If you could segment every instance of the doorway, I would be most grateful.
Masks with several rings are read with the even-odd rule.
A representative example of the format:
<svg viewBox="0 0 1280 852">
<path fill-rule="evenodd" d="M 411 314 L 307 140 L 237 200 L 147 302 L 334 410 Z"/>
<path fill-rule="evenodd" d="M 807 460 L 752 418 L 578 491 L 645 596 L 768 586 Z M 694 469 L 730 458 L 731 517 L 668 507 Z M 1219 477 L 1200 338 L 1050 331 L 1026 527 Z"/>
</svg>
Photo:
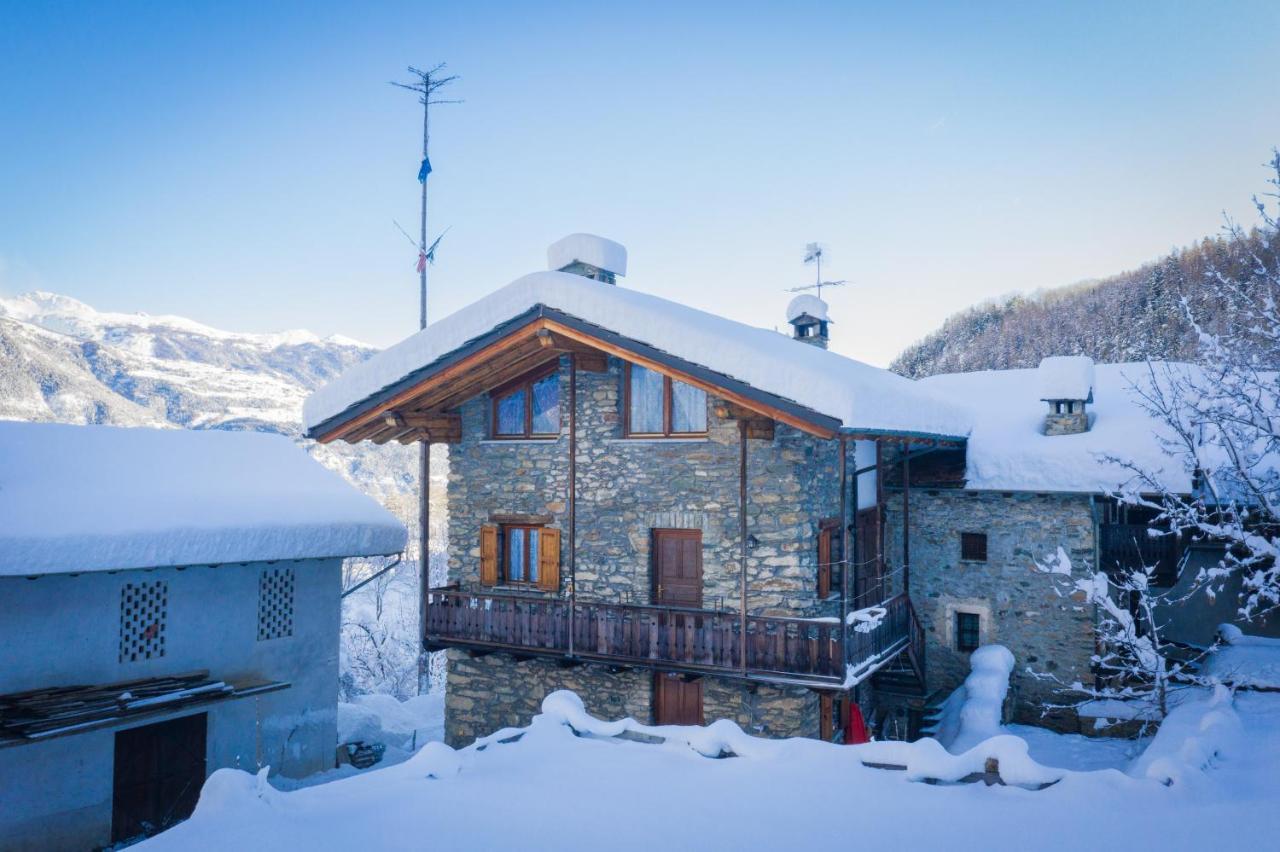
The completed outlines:
<svg viewBox="0 0 1280 852">
<path fill-rule="evenodd" d="M 187 818 L 193 811 L 206 775 L 207 714 L 200 713 L 171 720 L 117 732 L 115 738 L 112 817 L 112 842 L 153 835 Z"/>
<path fill-rule="evenodd" d="M 679 674 L 666 672 L 656 672 L 654 676 L 653 716 L 655 725 L 702 725 L 704 720 L 703 709 L 702 683 L 700 679 L 691 681 L 687 680 Z"/>
<path fill-rule="evenodd" d="M 702 555 L 701 530 L 691 529 L 653 529 L 652 535 L 654 602 L 660 605 L 697 608 L 702 607 Z"/>
</svg>

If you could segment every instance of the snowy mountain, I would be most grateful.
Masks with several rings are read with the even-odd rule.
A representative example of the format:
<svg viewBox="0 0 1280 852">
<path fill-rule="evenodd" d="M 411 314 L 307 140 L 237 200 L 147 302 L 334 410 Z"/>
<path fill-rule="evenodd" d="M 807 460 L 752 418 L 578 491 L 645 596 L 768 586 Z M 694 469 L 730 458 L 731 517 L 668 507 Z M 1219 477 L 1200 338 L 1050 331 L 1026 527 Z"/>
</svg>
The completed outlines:
<svg viewBox="0 0 1280 852">
<path fill-rule="evenodd" d="M 13 298 L 0 298 L 0 418 L 90 424 L 269 431 L 294 437 L 316 457 L 402 516 L 404 500 L 415 492 L 416 449 L 397 446 L 320 446 L 301 438 L 301 404 L 309 392 L 376 351 L 373 347 L 339 336 L 323 338 L 305 331 L 258 334 L 227 332 L 182 317 L 100 312 L 77 300 L 52 293 L 34 292 Z"/>
</svg>

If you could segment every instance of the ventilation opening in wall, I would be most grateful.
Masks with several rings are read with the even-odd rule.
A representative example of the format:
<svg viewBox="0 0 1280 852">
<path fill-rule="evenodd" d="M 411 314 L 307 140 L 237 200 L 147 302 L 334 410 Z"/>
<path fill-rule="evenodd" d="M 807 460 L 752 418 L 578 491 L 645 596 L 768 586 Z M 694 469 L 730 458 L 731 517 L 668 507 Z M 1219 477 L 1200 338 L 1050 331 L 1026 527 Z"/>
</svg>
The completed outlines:
<svg viewBox="0 0 1280 852">
<path fill-rule="evenodd" d="M 167 584 L 164 580 L 152 582 L 126 583 L 121 592 L 119 662 L 132 662 L 162 657 L 165 653 L 165 637 L 167 618 Z"/>
<path fill-rule="evenodd" d="M 261 641 L 293 636 L 293 626 L 294 584 L 295 578 L 293 567 L 276 567 L 263 568 L 260 578 L 258 621 L 258 640 Z"/>
</svg>

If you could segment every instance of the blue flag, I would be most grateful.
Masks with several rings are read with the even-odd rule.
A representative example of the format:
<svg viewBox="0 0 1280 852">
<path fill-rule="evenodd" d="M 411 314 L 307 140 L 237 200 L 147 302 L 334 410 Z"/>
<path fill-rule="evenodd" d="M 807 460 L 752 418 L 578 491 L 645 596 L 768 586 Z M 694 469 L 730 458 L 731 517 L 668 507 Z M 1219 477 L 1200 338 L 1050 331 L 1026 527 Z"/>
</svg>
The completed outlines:
<svg viewBox="0 0 1280 852">
<path fill-rule="evenodd" d="M 425 182 L 427 176 L 431 173 L 432 169 L 429 159 L 424 157 L 418 175 L 418 179 L 420 183 Z"/>
</svg>

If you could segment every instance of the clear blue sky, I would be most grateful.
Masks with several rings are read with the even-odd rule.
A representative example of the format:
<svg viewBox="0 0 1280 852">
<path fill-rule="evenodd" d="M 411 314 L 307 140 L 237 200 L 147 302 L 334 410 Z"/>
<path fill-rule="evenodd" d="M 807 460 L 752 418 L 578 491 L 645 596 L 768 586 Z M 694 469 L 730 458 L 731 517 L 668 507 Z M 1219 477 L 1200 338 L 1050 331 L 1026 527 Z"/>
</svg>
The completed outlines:
<svg viewBox="0 0 1280 852">
<path fill-rule="evenodd" d="M 786 287 L 810 279 L 800 257 L 805 242 L 823 240 L 831 252 L 830 274 L 859 284 L 831 295 L 836 349 L 881 364 L 957 309 L 987 297 L 1118 272 L 1219 229 L 1223 210 L 1249 221 L 1249 195 L 1264 189 L 1262 164 L 1280 137 L 1275 73 L 1280 3 L 750 4 L 579 4 L 429 3 L 381 4 L 197 3 L 47 3 L 0 1 L 0 294 L 43 287 L 105 309 L 182 314 L 220 327 L 249 331 L 302 327 L 389 344 L 417 327 L 415 253 L 391 221 L 416 229 L 420 116 L 411 95 L 386 85 L 408 65 L 448 61 L 462 105 L 438 108 L 433 121 L 432 231 L 451 225 L 431 280 L 433 320 L 545 263 L 545 246 L 567 232 L 591 230 L 628 245 L 632 272 L 622 283 L 765 326 L 781 323 Z"/>
</svg>

